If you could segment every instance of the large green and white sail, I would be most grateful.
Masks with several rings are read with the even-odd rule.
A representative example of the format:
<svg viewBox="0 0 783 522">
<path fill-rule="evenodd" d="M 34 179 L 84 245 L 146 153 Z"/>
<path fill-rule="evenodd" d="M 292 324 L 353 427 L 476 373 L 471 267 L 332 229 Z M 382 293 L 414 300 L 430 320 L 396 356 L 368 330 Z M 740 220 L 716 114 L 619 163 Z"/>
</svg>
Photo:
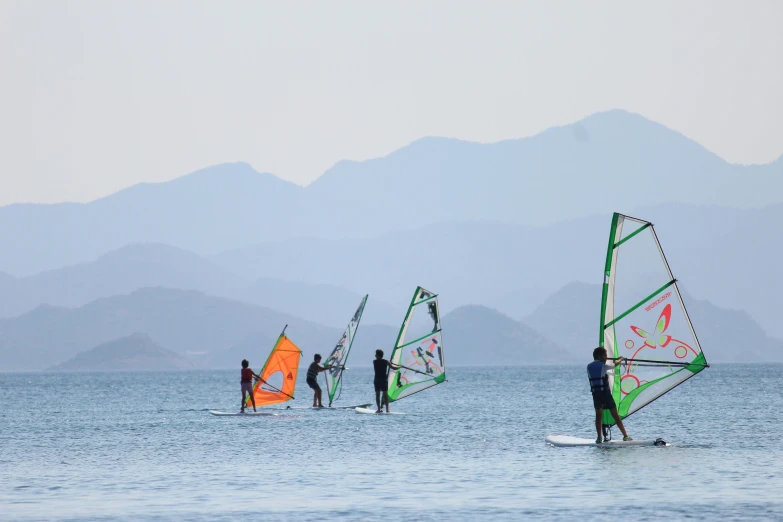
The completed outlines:
<svg viewBox="0 0 783 522">
<path fill-rule="evenodd" d="M 388 396 L 390 401 L 398 400 L 445 381 L 445 363 L 437 295 L 420 287 L 417 287 L 403 322 L 394 348 L 390 357 L 392 363 L 403 366 L 398 370 L 389 372 L 388 381 Z"/>
<path fill-rule="evenodd" d="M 342 375 L 364 310 L 369 295 L 365 295 L 359 305 L 347 326 L 341 338 L 325 361 L 324 366 L 334 366 L 324 372 L 329 399 L 329 406 L 339 398 L 342 386 Z"/>
<path fill-rule="evenodd" d="M 674 278 L 659 242 L 652 223 L 616 213 L 613 216 L 605 266 L 600 327 L 600 346 L 606 347 L 609 358 L 625 357 L 628 361 L 615 366 L 609 376 L 610 388 L 621 418 L 625 418 L 669 391 L 708 366 Z M 604 424 L 611 426 L 615 423 L 609 412 L 605 412 Z"/>
</svg>

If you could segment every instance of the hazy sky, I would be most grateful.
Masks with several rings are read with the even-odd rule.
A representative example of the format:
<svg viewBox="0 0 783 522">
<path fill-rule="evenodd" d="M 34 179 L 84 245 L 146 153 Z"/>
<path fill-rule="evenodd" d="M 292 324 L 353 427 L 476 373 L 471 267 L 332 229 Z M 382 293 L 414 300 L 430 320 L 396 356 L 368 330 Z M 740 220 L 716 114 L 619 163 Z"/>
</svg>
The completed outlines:
<svg viewBox="0 0 783 522">
<path fill-rule="evenodd" d="M 215 163 L 241 160 L 300 184 L 308 184 L 338 160 L 377 157 L 428 134 L 486 142 L 525 136 L 611 108 L 626 108 L 682 132 L 733 163 L 769 162 L 783 154 L 783 1 L 519 2 L 293 2 L 97 1 L 89 2 L 0 2 L 0 205 L 20 201 L 86 201 L 138 182 L 167 180 Z"/>
</svg>

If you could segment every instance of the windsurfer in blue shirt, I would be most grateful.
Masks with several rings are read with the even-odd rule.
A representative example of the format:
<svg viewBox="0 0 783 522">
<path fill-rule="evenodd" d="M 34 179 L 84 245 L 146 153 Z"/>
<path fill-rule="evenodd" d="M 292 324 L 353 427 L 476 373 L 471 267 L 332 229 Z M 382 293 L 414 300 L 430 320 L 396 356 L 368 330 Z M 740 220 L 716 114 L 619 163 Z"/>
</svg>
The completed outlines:
<svg viewBox="0 0 783 522">
<path fill-rule="evenodd" d="M 606 365 L 607 357 L 607 350 L 601 346 L 593 350 L 593 355 L 594 361 L 587 365 L 587 371 L 591 389 L 595 411 L 595 425 L 597 433 L 596 443 L 602 443 L 603 429 L 603 410 L 609 410 L 617 425 L 623 435 L 623 441 L 629 441 L 633 439 L 628 435 L 617 411 L 616 405 L 611 393 L 608 381 L 608 373 L 613 369 Z M 617 364 L 621 363 L 625 358 L 620 357 L 614 362 Z M 609 439 L 603 439 L 604 443 Z"/>
</svg>

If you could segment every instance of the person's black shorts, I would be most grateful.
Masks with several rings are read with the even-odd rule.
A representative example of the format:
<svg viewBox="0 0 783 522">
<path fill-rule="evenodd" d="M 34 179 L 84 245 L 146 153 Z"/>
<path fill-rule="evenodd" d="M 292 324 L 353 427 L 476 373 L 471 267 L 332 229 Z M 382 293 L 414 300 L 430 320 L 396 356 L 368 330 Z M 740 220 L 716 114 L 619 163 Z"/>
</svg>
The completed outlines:
<svg viewBox="0 0 783 522">
<path fill-rule="evenodd" d="M 320 391 L 321 389 L 318 383 L 315 379 L 311 378 L 307 378 L 306 381 L 310 388 L 316 391 Z"/>
<path fill-rule="evenodd" d="M 610 392 L 608 391 L 601 392 L 592 392 L 594 407 L 596 409 L 601 409 L 610 410 L 616 408 L 615 402 Z"/>
<path fill-rule="evenodd" d="M 379 392 L 384 391 L 388 392 L 388 381 L 386 380 L 374 380 L 374 385 L 376 393 Z"/>
</svg>

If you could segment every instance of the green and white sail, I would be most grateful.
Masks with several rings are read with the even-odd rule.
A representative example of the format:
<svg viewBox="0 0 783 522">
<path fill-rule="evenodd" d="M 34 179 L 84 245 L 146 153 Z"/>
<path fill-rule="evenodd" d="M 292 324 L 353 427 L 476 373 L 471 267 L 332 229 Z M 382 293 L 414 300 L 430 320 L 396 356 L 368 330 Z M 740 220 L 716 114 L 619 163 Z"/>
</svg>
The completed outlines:
<svg viewBox="0 0 783 522">
<path fill-rule="evenodd" d="M 329 399 L 329 406 L 340 397 L 342 385 L 342 377 L 344 369 L 369 295 L 365 295 L 347 326 L 341 338 L 325 361 L 324 365 L 335 367 L 329 369 L 324 372 Z"/>
<path fill-rule="evenodd" d="M 417 287 L 400 330 L 395 346 L 390 357 L 392 363 L 403 366 L 398 370 L 389 372 L 388 381 L 388 396 L 390 401 L 398 400 L 446 381 L 445 363 L 437 295 L 422 288 Z"/>
<path fill-rule="evenodd" d="M 615 366 L 609 377 L 610 388 L 621 418 L 625 418 L 669 391 L 708 366 L 674 278 L 653 227 L 652 223 L 616 213 L 613 216 L 606 259 L 600 321 L 600 346 L 606 347 L 609 358 L 625 357 L 628 361 Z M 604 413 L 604 424 L 610 426 L 615 423 L 608 411 Z"/>
</svg>

